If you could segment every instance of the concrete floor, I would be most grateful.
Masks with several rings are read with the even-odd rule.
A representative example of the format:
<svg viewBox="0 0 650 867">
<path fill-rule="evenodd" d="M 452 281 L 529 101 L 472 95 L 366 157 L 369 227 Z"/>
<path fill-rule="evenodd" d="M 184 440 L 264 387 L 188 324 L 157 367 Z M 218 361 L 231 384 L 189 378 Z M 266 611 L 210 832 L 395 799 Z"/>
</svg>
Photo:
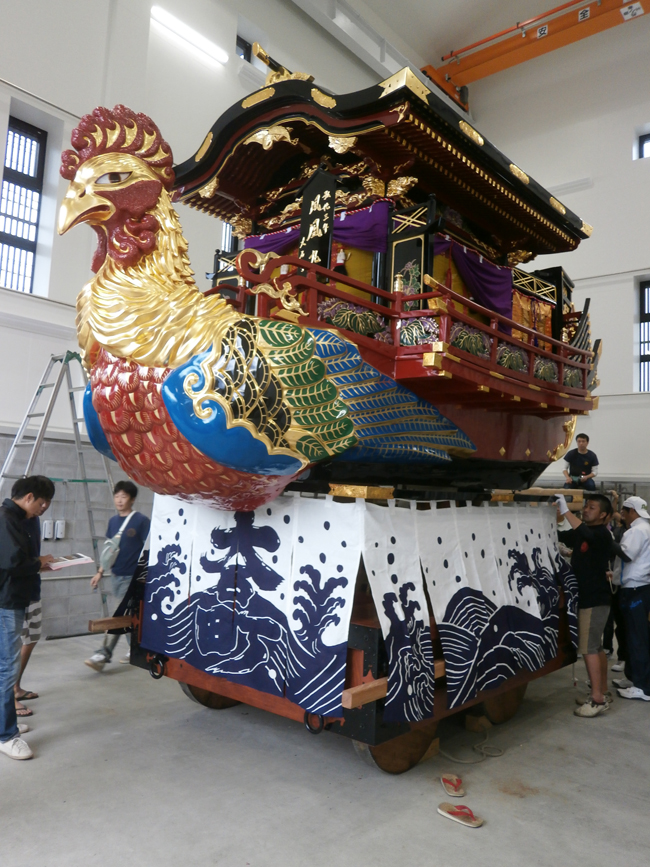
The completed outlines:
<svg viewBox="0 0 650 867">
<path fill-rule="evenodd" d="M 225 867 L 366 867 L 465 867 L 521 867 L 525 865 L 648 865 L 650 841 L 650 704 L 617 700 L 608 715 L 592 720 L 576 719 L 570 668 L 532 683 L 517 717 L 490 732 L 490 743 L 505 749 L 505 755 L 473 766 L 458 765 L 438 756 L 402 776 L 389 776 L 361 763 L 347 739 L 325 733 L 315 738 L 298 724 L 243 706 L 215 712 L 193 703 L 168 679 L 155 682 L 144 671 L 114 663 L 99 676 L 82 664 L 98 640 L 87 637 L 39 643 L 24 684 L 42 695 L 33 703 L 33 732 L 26 736 L 37 757 L 30 762 L 13 762 L 0 755 L 0 866 L 5 867 L 106 867 L 125 860 L 139 867 L 218 865 Z M 463 775 L 467 796 L 461 800 L 486 819 L 485 827 L 470 831 L 437 815 L 436 806 L 446 798 L 437 779 L 443 770 Z M 466 758 L 472 757 L 466 746 L 480 739 L 450 720 L 439 728 L 442 748 Z"/>
</svg>

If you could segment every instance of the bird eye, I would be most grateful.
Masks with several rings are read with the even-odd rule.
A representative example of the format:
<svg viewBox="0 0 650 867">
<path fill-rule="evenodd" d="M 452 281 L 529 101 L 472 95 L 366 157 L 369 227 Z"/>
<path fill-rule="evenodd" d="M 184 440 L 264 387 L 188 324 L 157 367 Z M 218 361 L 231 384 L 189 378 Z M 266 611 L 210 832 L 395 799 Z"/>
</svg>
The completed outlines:
<svg viewBox="0 0 650 867">
<path fill-rule="evenodd" d="M 127 180 L 130 176 L 132 172 L 109 172 L 97 179 L 95 183 L 100 185 L 117 184 Z"/>
</svg>

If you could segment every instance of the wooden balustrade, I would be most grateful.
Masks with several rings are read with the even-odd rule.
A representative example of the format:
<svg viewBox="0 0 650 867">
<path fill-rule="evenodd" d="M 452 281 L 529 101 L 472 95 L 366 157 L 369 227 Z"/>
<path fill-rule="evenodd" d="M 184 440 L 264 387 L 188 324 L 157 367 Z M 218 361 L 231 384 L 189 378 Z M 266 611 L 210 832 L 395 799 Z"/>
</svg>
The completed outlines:
<svg viewBox="0 0 650 867">
<path fill-rule="evenodd" d="M 490 348 L 489 358 L 473 354 L 453 345 L 453 352 L 469 364 L 476 364 L 530 385 L 558 391 L 586 392 L 586 383 L 594 353 L 562 342 L 486 308 L 471 299 L 459 294 L 425 274 L 424 282 L 431 290 L 408 296 L 401 292 L 389 292 L 290 255 L 269 258 L 259 272 L 253 269 L 258 253 L 246 249 L 238 255 L 237 264 L 240 280 L 234 305 L 244 313 L 247 297 L 256 297 L 256 314 L 261 317 L 269 317 L 274 308 L 282 307 L 281 301 L 266 294 L 258 294 L 246 287 L 246 282 L 256 285 L 269 282 L 276 289 L 290 285 L 292 294 L 299 299 L 306 316 L 302 322 L 314 326 L 322 323 L 318 315 L 318 303 L 328 298 L 343 301 L 377 314 L 389 321 L 393 346 L 380 345 L 396 357 L 410 356 L 424 350 L 426 343 L 416 347 L 399 345 L 401 324 L 411 319 L 434 318 L 439 322 L 439 343 L 450 344 L 452 327 L 457 322 L 486 335 Z M 499 347 L 504 344 L 527 354 L 528 372 L 519 371 L 497 364 Z M 547 359 L 557 365 L 558 375 L 557 383 L 535 377 L 535 358 Z M 564 385 L 564 368 L 580 369 L 582 377 L 582 389 Z M 406 302 L 428 303 L 435 299 L 440 301 L 435 309 L 404 310 Z M 362 297 L 340 289 L 336 284 L 363 292 Z M 289 266 L 289 273 L 273 277 L 273 273 L 283 266 Z M 487 323 L 472 317 L 472 313 L 487 319 Z M 513 337 L 513 329 L 524 337 Z"/>
</svg>

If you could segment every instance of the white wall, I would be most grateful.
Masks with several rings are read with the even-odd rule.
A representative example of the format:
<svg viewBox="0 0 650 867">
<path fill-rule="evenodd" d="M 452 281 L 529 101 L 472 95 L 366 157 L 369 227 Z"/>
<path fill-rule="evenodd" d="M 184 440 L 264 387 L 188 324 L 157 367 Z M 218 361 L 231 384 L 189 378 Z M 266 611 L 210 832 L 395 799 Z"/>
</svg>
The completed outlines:
<svg viewBox="0 0 650 867">
<path fill-rule="evenodd" d="M 650 478 L 648 435 L 650 428 L 650 394 L 638 394 L 638 282 L 650 273 L 650 159 L 633 160 L 633 147 L 639 132 L 650 122 L 650 14 L 638 19 L 470 85 L 470 103 L 477 127 L 516 163 L 548 189 L 589 177 L 591 185 L 580 191 L 556 196 L 594 228 L 593 236 L 572 253 L 537 258 L 527 270 L 561 264 L 576 284 L 575 300 L 578 310 L 590 296 L 592 337 L 604 340 L 600 366 L 599 409 L 577 423 L 591 438 L 590 445 L 600 458 L 601 473 L 609 480 L 648 482 Z M 558 480 L 562 467 L 553 465 L 543 476 L 546 481 Z"/>
</svg>

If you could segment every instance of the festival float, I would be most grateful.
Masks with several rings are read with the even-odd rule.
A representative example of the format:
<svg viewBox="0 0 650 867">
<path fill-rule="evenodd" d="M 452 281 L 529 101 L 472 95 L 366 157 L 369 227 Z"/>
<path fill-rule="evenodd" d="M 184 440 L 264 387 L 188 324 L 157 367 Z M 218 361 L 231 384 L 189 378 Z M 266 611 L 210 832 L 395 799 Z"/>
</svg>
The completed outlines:
<svg viewBox="0 0 650 867">
<path fill-rule="evenodd" d="M 392 774 L 407 770 L 433 749 L 436 725 L 442 717 L 479 705 L 494 723 L 510 718 L 531 681 L 576 659 L 576 580 L 558 551 L 553 508 L 543 493 L 526 494 L 542 471 L 569 448 L 578 416 L 594 409 L 600 342 L 591 343 L 588 309 L 574 310 L 571 281 L 561 266 L 532 270 L 531 261 L 544 254 L 571 252 L 592 229 L 497 149 L 442 97 L 406 68 L 363 92 L 333 95 L 304 73 L 291 73 L 255 46 L 269 70 L 265 86 L 232 106 L 216 121 L 193 156 L 178 166 L 154 121 L 125 107 L 98 108 L 80 121 L 60 171 L 70 182 L 59 216 L 60 233 L 86 221 L 98 235 L 93 278 L 78 295 L 77 336 L 90 379 L 83 410 L 92 444 L 155 494 L 148 573 L 139 602 L 120 624 L 133 629 L 131 663 L 179 681 L 188 696 L 214 709 L 242 702 L 352 739 L 360 754 Z M 240 249 L 216 251 L 211 290 L 198 290 L 173 202 L 181 202 L 231 225 Z"/>
</svg>

